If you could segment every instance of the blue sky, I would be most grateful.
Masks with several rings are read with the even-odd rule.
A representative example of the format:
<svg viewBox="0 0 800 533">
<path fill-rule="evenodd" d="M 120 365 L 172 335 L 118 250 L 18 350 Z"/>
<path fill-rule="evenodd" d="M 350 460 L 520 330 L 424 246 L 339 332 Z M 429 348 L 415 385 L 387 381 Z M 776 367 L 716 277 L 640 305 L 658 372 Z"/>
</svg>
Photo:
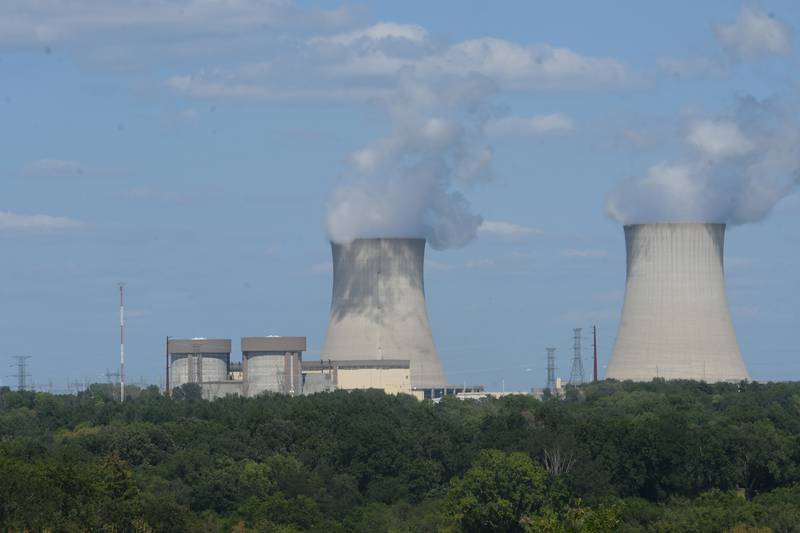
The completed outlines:
<svg viewBox="0 0 800 533">
<path fill-rule="evenodd" d="M 625 263 L 622 227 L 605 213 L 608 194 L 625 178 L 652 176 L 654 164 L 682 161 L 699 123 L 734 124 L 738 102 L 747 97 L 779 100 L 791 134 L 798 120 L 797 45 L 800 11 L 794 2 L 548 3 L 516 2 L 399 2 L 371 3 L 163 0 L 125 2 L 9 0 L 0 5 L 0 153 L 0 356 L 29 355 L 33 379 L 41 387 L 65 388 L 67 380 L 97 380 L 118 361 L 116 281 L 125 280 L 128 288 L 128 381 L 162 379 L 164 336 L 238 337 L 263 334 L 308 335 L 310 359 L 317 356 L 323 340 L 332 286 L 326 224 L 331 193 L 355 181 L 354 153 L 380 150 L 386 138 L 402 147 L 384 158 L 387 165 L 420 155 L 414 134 L 398 134 L 405 122 L 443 117 L 476 133 L 463 141 L 468 157 L 489 146 L 492 160 L 478 180 L 445 179 L 444 192 L 461 192 L 484 224 L 464 246 L 427 251 L 426 282 L 431 325 L 449 380 L 522 390 L 545 383 L 545 346 L 558 346 L 559 375 L 569 376 L 572 327 L 583 327 L 587 372 L 591 325 L 598 325 L 601 367 L 610 355 L 622 303 Z M 726 253 L 730 307 L 748 368 L 757 380 L 800 379 L 797 342 L 800 241 L 800 195 L 789 187 L 755 222 L 729 228 Z M 398 96 L 406 78 L 412 89 L 430 89 L 434 96 L 424 104 Z M 454 98 L 476 78 L 490 88 L 473 98 Z M 703 201 L 716 200 L 714 188 Z"/>
</svg>

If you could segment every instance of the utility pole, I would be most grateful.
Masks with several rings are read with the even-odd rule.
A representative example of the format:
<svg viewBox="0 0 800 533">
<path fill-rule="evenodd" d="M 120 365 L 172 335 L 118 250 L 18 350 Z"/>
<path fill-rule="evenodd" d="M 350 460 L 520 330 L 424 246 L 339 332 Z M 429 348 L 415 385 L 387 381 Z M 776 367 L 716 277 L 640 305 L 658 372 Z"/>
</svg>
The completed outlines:
<svg viewBox="0 0 800 533">
<path fill-rule="evenodd" d="M 574 386 L 584 383 L 584 373 L 582 361 L 582 357 L 581 336 L 582 328 L 574 328 L 573 345 L 574 353 L 569 383 Z"/>
<path fill-rule="evenodd" d="M 120 314 L 120 368 L 119 372 L 120 394 L 120 402 L 124 402 L 125 397 L 124 384 L 124 349 L 125 337 L 124 314 L 124 282 L 119 282 Z"/>
<path fill-rule="evenodd" d="M 547 388 L 552 394 L 556 393 L 555 369 L 555 356 L 556 348 L 546 348 L 547 354 Z"/>
<path fill-rule="evenodd" d="M 598 364 L 597 343 L 597 330 L 596 326 L 593 326 L 593 382 L 598 382 Z"/>
<path fill-rule="evenodd" d="M 16 362 L 10 366 L 17 366 L 17 391 L 26 391 L 26 382 L 27 378 L 32 377 L 26 373 L 26 369 L 27 365 L 26 361 L 32 357 L 30 356 L 13 356 L 12 358 L 16 360 Z"/>
</svg>

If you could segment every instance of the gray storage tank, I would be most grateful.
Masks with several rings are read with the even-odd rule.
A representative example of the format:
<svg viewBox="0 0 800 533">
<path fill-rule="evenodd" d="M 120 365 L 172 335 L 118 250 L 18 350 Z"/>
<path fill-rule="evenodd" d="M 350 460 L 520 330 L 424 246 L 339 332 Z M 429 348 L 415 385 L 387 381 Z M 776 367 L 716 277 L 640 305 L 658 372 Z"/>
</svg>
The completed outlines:
<svg viewBox="0 0 800 533">
<path fill-rule="evenodd" d="M 170 386 L 173 390 L 187 383 L 199 383 L 224 381 L 228 379 L 228 370 L 230 361 L 231 343 L 230 339 L 216 339 L 194 338 L 192 339 L 170 339 L 167 346 L 170 364 Z"/>
</svg>

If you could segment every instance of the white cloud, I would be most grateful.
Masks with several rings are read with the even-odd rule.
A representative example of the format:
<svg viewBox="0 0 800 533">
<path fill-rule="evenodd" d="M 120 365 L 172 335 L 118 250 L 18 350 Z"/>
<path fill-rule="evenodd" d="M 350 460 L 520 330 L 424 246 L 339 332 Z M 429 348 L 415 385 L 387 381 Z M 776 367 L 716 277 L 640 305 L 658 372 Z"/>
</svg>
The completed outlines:
<svg viewBox="0 0 800 533">
<path fill-rule="evenodd" d="M 567 257 L 574 258 L 602 258 L 608 256 L 608 252 L 604 250 L 586 249 L 568 249 L 563 251 L 563 255 Z"/>
<path fill-rule="evenodd" d="M 26 177 L 41 178 L 69 178 L 78 177 L 83 174 L 83 169 L 80 163 L 75 161 L 55 159 L 42 159 L 29 163 L 25 168 L 23 173 Z"/>
<path fill-rule="evenodd" d="M 170 77 L 166 84 L 174 91 L 197 97 L 284 102 L 320 101 L 349 102 L 393 98 L 405 79 L 412 78 L 433 84 L 453 79 L 470 80 L 472 85 L 478 80 L 497 89 L 513 91 L 566 90 L 591 90 L 599 88 L 626 88 L 640 85 L 642 80 L 615 58 L 585 56 L 569 49 L 542 44 L 521 44 L 489 37 L 448 44 L 430 38 L 427 31 L 419 26 L 384 22 L 363 28 L 338 34 L 324 34 L 286 46 L 266 60 L 223 69 L 215 68 Z M 565 129 L 568 119 L 558 115 L 536 118 L 527 128 L 534 127 L 537 131 Z M 463 100 L 466 96 L 457 91 L 451 95 L 422 91 L 416 97 L 425 98 Z"/>
<path fill-rule="evenodd" d="M 415 25 L 401 24 L 390 22 L 380 22 L 371 26 L 329 36 L 321 36 L 310 39 L 310 43 L 314 45 L 341 45 L 346 46 L 365 41 L 398 40 L 402 40 L 409 41 L 413 43 L 423 43 L 427 40 L 428 36 L 427 30 L 421 26 Z"/>
<path fill-rule="evenodd" d="M 38 214 L 36 215 L 24 215 L 7 212 L 0 212 L 0 233 L 46 233 L 79 229 L 86 227 L 84 223 L 69 218 Z"/>
<path fill-rule="evenodd" d="M 707 156 L 714 159 L 721 159 L 732 156 L 742 156 L 747 154 L 755 148 L 754 144 L 743 135 L 736 122 L 729 120 L 701 120 L 692 125 L 688 137 L 689 142 Z"/>
<path fill-rule="evenodd" d="M 300 9 L 290 0 L 136 0 L 116 1 L 94 0 L 72 0 L 68 2 L 61 0 L 4 0 L 0 6 L 0 44 L 24 45 L 29 44 L 50 44 L 68 41 L 91 41 L 101 36 L 141 42 L 163 40 L 177 43 L 188 40 L 193 41 L 203 37 L 242 36 L 276 29 L 312 27 L 340 27 L 351 18 L 345 9 L 331 10 Z"/>
<path fill-rule="evenodd" d="M 443 72 L 455 75 L 478 73 L 496 81 L 502 86 L 511 90 L 576 89 L 588 89 L 598 87 L 626 87 L 640 82 L 621 61 L 611 58 L 585 56 L 566 48 L 560 48 L 545 44 L 524 45 L 497 38 L 486 37 L 462 42 L 446 48 L 443 52 L 425 58 L 417 67 L 432 72 Z"/>
<path fill-rule="evenodd" d="M 760 101 L 752 97 L 740 98 L 734 112 L 722 117 L 696 121 L 690 125 L 679 144 L 684 150 L 681 159 L 653 164 L 645 175 L 624 180 L 608 195 L 607 208 L 611 217 L 625 224 L 656 222 L 723 222 L 733 224 L 753 223 L 764 219 L 778 203 L 794 192 L 800 183 L 800 155 L 797 150 L 800 140 L 800 128 L 796 104 L 777 98 Z"/>
<path fill-rule="evenodd" d="M 728 25 L 720 24 L 716 25 L 715 32 L 718 39 L 723 46 L 735 52 L 740 58 L 751 59 L 760 56 L 773 54 L 778 55 L 787 55 L 791 50 L 789 30 L 786 25 L 777 20 L 767 13 L 755 7 L 749 6 L 744 6 L 733 23 Z"/>
<path fill-rule="evenodd" d="M 479 234 L 504 237 L 520 237 L 538 235 L 545 233 L 540 229 L 499 221 L 490 221 L 484 220 L 478 228 Z"/>
<path fill-rule="evenodd" d="M 522 117 L 514 116 L 501 118 L 489 121 L 485 126 L 486 133 L 491 136 L 541 136 L 566 133 L 570 132 L 575 128 L 570 118 L 561 113 L 554 113 L 545 115 L 538 115 L 527 117 Z"/>
</svg>

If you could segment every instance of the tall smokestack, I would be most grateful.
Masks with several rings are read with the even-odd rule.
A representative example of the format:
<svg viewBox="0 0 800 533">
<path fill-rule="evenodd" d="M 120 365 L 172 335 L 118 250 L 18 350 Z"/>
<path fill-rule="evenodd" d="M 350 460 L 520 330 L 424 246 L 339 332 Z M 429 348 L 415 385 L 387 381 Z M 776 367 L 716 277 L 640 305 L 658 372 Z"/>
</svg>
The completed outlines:
<svg viewBox="0 0 800 533">
<path fill-rule="evenodd" d="M 424 290 L 423 270 L 425 239 L 380 238 L 376 239 L 358 239 L 346 244 L 332 243 L 333 263 L 333 289 L 329 326 L 321 356 L 323 360 L 357 360 L 406 359 L 410 361 L 412 388 L 434 388 L 446 385 L 444 375 L 433 340 L 427 314 Z"/>
<path fill-rule="evenodd" d="M 654 378 L 703 380 L 709 382 L 749 380 L 736 338 L 729 312 L 724 280 L 723 256 L 725 224 L 682 223 L 678 224 L 641 224 L 625 226 L 627 257 L 627 279 L 624 304 L 617 339 L 606 373 L 606 379 L 648 381 Z"/>
</svg>

